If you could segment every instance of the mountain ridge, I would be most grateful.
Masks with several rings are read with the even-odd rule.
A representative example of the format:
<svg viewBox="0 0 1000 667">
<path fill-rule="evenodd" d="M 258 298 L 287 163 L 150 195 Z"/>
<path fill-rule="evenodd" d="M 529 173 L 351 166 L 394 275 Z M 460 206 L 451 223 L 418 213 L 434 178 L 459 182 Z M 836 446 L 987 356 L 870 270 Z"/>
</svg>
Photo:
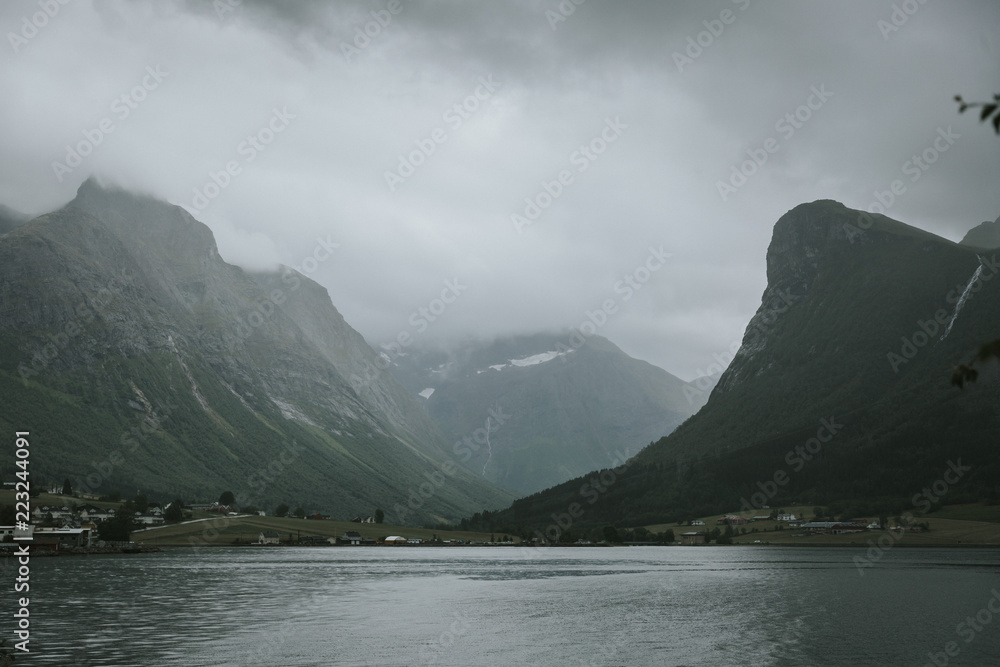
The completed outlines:
<svg viewBox="0 0 1000 667">
<path fill-rule="evenodd" d="M 707 393 L 653 365 L 628 356 L 608 339 L 595 335 L 577 339 L 566 331 L 501 337 L 487 341 L 472 340 L 438 349 L 418 347 L 395 359 L 390 369 L 411 394 L 423 396 L 428 414 L 454 442 L 465 466 L 518 493 L 530 493 L 600 467 L 636 451 L 671 431 L 704 404 Z M 473 435 L 479 439 L 466 442 Z"/>
<path fill-rule="evenodd" d="M 20 419 L 46 425 L 32 461 L 38 474 L 60 480 L 67 476 L 96 492 L 137 485 L 154 494 L 211 499 L 227 487 L 256 504 L 294 502 L 342 514 L 370 513 L 380 504 L 395 521 L 447 521 L 484 502 L 508 502 L 512 495 L 450 465 L 447 443 L 419 407 L 387 373 L 361 392 L 348 381 L 351 363 L 372 363 L 378 356 L 336 311 L 325 289 L 301 274 L 287 271 L 266 276 L 253 275 L 222 260 L 210 229 L 179 207 L 88 181 L 69 205 L 39 217 L 0 238 L 0 375 L 5 407 L 0 422 L 15 429 Z M 443 468 L 452 473 L 426 497 L 415 492 L 428 478 L 439 479 Z M 135 448 L 130 434 L 138 428 L 143 438 Z"/>
</svg>

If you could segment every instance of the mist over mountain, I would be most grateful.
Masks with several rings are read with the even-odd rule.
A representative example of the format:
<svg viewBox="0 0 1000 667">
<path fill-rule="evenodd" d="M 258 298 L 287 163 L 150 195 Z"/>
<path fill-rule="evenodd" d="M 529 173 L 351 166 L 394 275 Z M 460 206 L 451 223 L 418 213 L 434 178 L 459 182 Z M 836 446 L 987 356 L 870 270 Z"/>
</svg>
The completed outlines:
<svg viewBox="0 0 1000 667">
<path fill-rule="evenodd" d="M 29 216 L 19 213 L 1 204 L 0 205 L 0 236 L 1 236 L 22 225 L 27 221 Z"/>
<path fill-rule="evenodd" d="M 491 481 L 521 494 L 532 493 L 633 455 L 649 443 L 669 433 L 706 403 L 712 383 L 688 384 L 660 368 L 630 357 L 602 336 L 568 332 L 504 337 L 488 342 L 471 341 L 441 349 L 418 347 L 394 358 L 390 370 L 413 395 L 420 396 L 429 415 L 452 442 L 463 466 Z"/>
<path fill-rule="evenodd" d="M 9 431 L 33 424 L 32 463 L 34 479 L 72 480 L 75 490 L 97 493 L 142 491 L 156 497 L 210 500 L 231 489 L 240 503 L 270 507 L 283 501 L 342 517 L 384 509 L 388 520 L 400 522 L 450 520 L 472 508 L 509 501 L 511 494 L 456 466 L 448 443 L 413 398 L 386 372 L 352 385 L 350 378 L 356 368 L 377 363 L 377 355 L 340 316 L 323 287 L 289 268 L 268 274 L 251 274 L 222 260 L 210 230 L 182 209 L 151 198 L 101 186 L 89 179 L 66 207 L 37 218 L 0 238 L 0 423 Z"/>
<path fill-rule="evenodd" d="M 961 390 L 948 383 L 955 365 L 969 362 L 978 346 L 1000 333 L 1000 255 L 949 241 L 884 216 L 851 210 L 832 200 L 799 205 L 777 220 L 766 256 L 768 284 L 757 312 L 748 325 L 741 346 L 704 408 L 670 435 L 643 450 L 624 467 L 600 477 L 585 476 L 519 501 L 499 515 L 474 518 L 473 524 L 542 527 L 564 514 L 573 502 L 584 507 L 574 525 L 639 525 L 727 511 L 759 509 L 763 504 L 857 502 L 859 507 L 898 511 L 912 509 L 911 498 L 956 462 L 971 466 L 959 486 L 949 491 L 948 503 L 996 498 L 1000 489 L 1000 451 L 995 447 L 1000 426 L 1000 384 L 995 363 L 981 367 L 980 382 Z"/>
</svg>

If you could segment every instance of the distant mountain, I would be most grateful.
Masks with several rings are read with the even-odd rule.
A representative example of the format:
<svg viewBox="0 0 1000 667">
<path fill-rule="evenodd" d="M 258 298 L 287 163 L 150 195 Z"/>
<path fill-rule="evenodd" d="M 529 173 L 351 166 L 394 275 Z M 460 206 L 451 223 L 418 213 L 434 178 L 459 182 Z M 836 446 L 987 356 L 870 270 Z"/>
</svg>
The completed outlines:
<svg viewBox="0 0 1000 667">
<path fill-rule="evenodd" d="M 888 513 L 928 509 L 936 503 L 1000 498 L 1000 384 L 995 363 L 984 367 L 979 382 L 961 390 L 949 384 L 952 368 L 969 360 L 979 344 L 997 337 L 1000 325 L 1000 254 L 956 244 L 886 217 L 856 212 L 830 200 L 797 206 L 777 222 L 767 254 L 768 285 L 734 360 L 723 374 L 707 405 L 670 435 L 643 450 L 623 468 L 597 476 L 585 476 L 515 502 L 507 511 L 473 517 L 467 524 L 545 528 L 576 502 L 583 510 L 571 521 L 578 529 L 604 524 L 641 525 L 741 509 L 752 512 L 763 505 L 849 503 L 839 509 L 856 516 L 878 511 Z M 921 496 L 931 484 L 941 498 Z M 966 466 L 956 478 L 955 466 Z"/>
<path fill-rule="evenodd" d="M 993 249 L 1000 248 L 1000 216 L 994 222 L 986 221 L 969 231 L 960 243 L 963 245 L 984 249 Z"/>
<path fill-rule="evenodd" d="M 34 481 L 70 479 L 77 491 L 134 493 L 136 488 L 155 497 L 212 500 L 228 489 L 242 502 L 269 508 L 282 502 L 342 518 L 384 510 L 387 521 L 416 523 L 447 521 L 484 504 L 497 506 L 513 496 L 457 466 L 451 447 L 417 403 L 388 373 L 367 375 L 364 383 L 350 383 L 356 368 L 377 366 L 378 356 L 337 312 L 324 288 L 290 269 L 253 275 L 222 260 L 210 230 L 177 206 L 87 182 L 67 207 L 37 218 L 0 239 L 0 429 L 31 431 L 31 468 Z M 2 464 L 6 477 L 12 475 L 11 461 Z"/>
<path fill-rule="evenodd" d="M 531 493 L 609 464 L 616 459 L 629 456 L 673 430 L 705 403 L 711 390 L 711 379 L 697 388 L 652 365 L 628 356 L 604 337 L 573 338 L 569 332 L 506 337 L 489 342 L 467 342 L 447 350 L 413 349 L 395 358 L 390 370 L 413 395 L 421 396 L 429 415 L 454 444 L 453 449 L 468 469 L 501 486 L 520 493 Z"/>
</svg>

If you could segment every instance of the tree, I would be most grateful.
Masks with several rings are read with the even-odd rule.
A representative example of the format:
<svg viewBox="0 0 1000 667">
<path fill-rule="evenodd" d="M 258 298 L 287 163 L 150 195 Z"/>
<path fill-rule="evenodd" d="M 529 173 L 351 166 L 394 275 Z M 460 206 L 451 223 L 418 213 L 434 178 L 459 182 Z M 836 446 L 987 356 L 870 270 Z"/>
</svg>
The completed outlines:
<svg viewBox="0 0 1000 667">
<path fill-rule="evenodd" d="M 298 518 L 300 518 L 300 519 L 305 517 L 305 510 L 301 507 L 297 507 L 294 511 L 294 515 Z"/>
<path fill-rule="evenodd" d="M 603 535 L 606 542 L 613 543 L 618 543 L 621 541 L 618 532 L 616 528 L 612 526 L 606 526 L 603 530 Z"/>
<path fill-rule="evenodd" d="M 164 513 L 164 518 L 166 522 L 172 523 L 176 523 L 183 520 L 183 501 L 179 499 L 175 499 L 167 508 Z"/>
<path fill-rule="evenodd" d="M 225 505 L 227 506 L 235 504 L 235 497 L 232 491 L 224 491 L 220 496 L 218 501 L 219 505 Z"/>
<path fill-rule="evenodd" d="M 101 523 L 98 528 L 99 535 L 102 540 L 124 542 L 130 541 L 130 533 L 139 527 L 134 518 L 136 509 L 132 502 L 126 501 L 118 510 L 115 516 Z"/>
<path fill-rule="evenodd" d="M 72 488 L 71 483 L 69 478 L 67 477 L 64 481 L 62 489 L 62 495 L 67 496 L 72 496 Z"/>
<path fill-rule="evenodd" d="M 374 514 L 375 524 L 382 524 L 384 520 L 385 515 L 383 509 L 376 509 Z"/>
<path fill-rule="evenodd" d="M 277 506 L 274 513 L 275 517 L 286 517 L 290 510 L 289 505 L 282 503 Z"/>
<path fill-rule="evenodd" d="M 147 497 L 143 494 L 137 494 L 134 498 L 132 502 L 134 507 L 134 511 L 143 514 L 149 509 L 149 505 Z"/>
</svg>

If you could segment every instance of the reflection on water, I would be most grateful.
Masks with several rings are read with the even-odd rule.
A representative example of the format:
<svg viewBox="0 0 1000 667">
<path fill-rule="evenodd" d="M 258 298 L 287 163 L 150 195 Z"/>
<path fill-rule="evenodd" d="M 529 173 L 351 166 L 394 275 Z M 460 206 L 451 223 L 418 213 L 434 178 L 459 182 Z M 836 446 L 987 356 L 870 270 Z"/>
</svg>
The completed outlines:
<svg viewBox="0 0 1000 667">
<path fill-rule="evenodd" d="M 32 560 L 32 665 L 234 667 L 249 665 L 714 665 L 923 665 L 949 641 L 959 641 L 962 650 L 948 665 L 993 664 L 1000 652 L 1000 616 L 967 643 L 954 632 L 957 624 L 986 606 L 992 588 L 1000 586 L 1000 551 L 894 549 L 862 576 L 851 560 L 861 552 L 851 549 L 716 547 L 682 548 L 422 548 L 178 549 L 155 554 L 37 559 Z"/>
</svg>

